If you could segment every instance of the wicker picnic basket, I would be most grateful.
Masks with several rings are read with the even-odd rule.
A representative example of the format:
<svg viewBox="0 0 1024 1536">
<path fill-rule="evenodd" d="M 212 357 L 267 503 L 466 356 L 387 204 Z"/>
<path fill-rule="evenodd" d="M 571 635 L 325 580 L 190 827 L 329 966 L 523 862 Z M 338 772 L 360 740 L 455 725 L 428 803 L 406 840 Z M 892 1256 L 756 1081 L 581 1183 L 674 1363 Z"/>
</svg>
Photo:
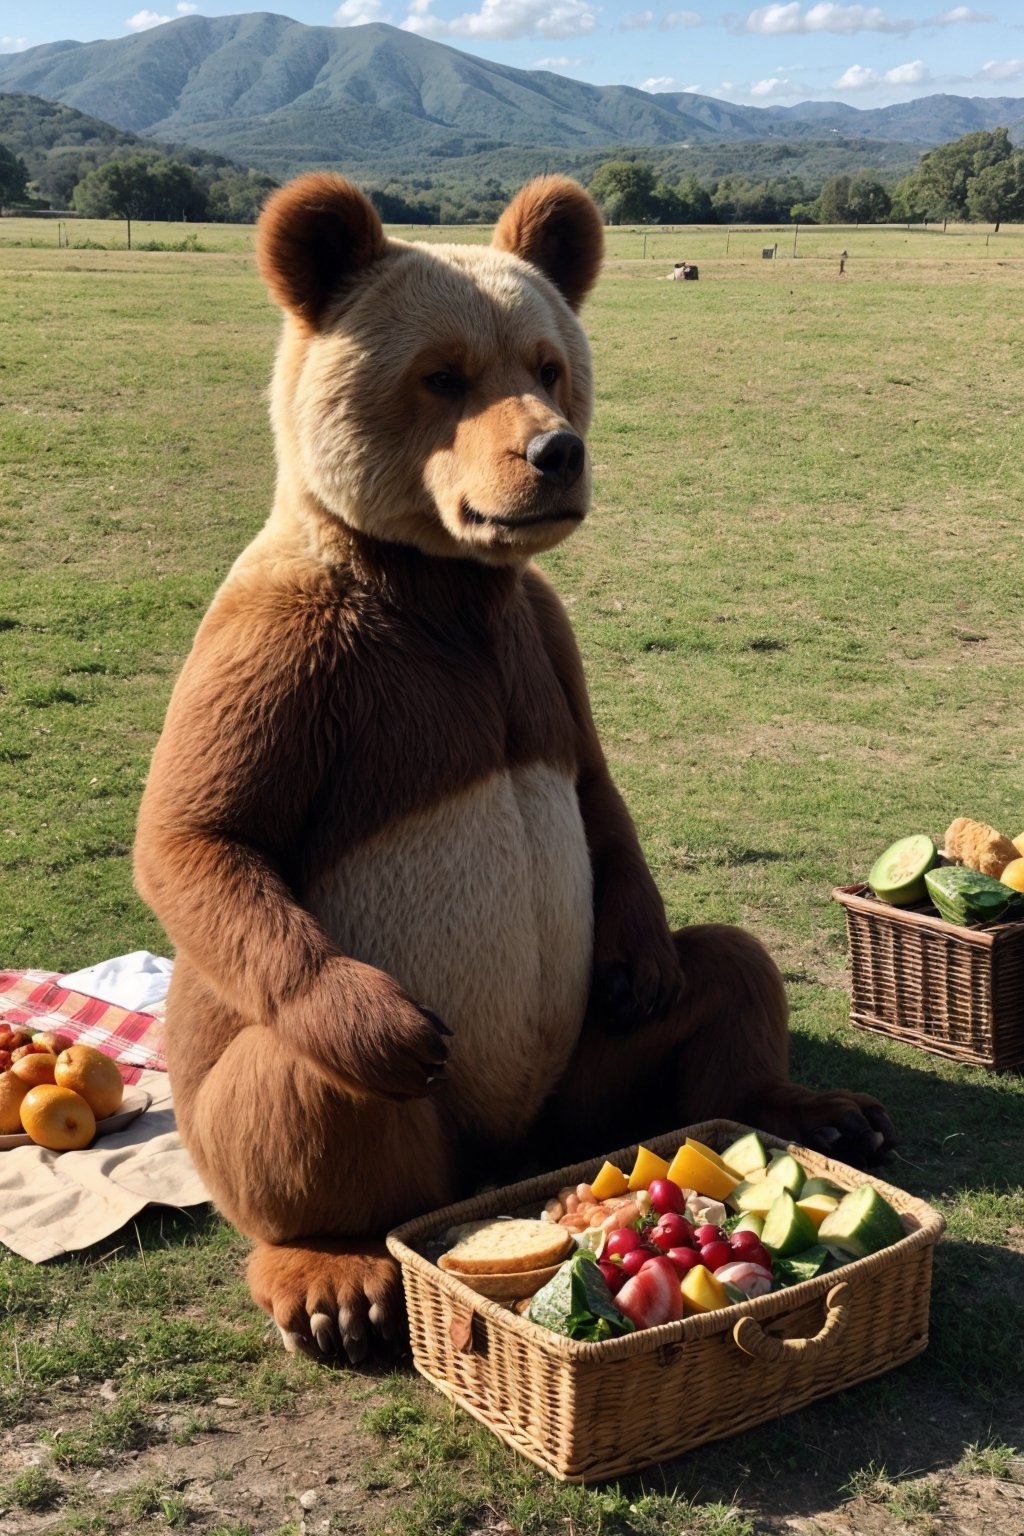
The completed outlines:
<svg viewBox="0 0 1024 1536">
<path fill-rule="evenodd" d="M 471 1291 L 451 1273 L 440 1270 L 421 1250 L 456 1223 L 497 1215 L 537 1214 L 559 1188 L 596 1176 L 601 1158 L 488 1193 L 406 1223 L 388 1235 L 388 1247 L 402 1266 L 416 1369 L 511 1446 L 560 1479 L 576 1482 L 602 1481 L 681 1454 L 699 1445 L 738 1433 L 894 1368 L 927 1346 L 932 1256 L 945 1224 L 937 1212 L 905 1193 L 800 1147 L 789 1147 L 804 1167 L 847 1188 L 872 1181 L 900 1213 L 907 1235 L 894 1246 L 843 1268 L 748 1302 L 600 1343 L 579 1342 L 558 1335 Z M 645 1143 L 670 1158 L 687 1134 L 720 1150 L 745 1128 L 717 1119 Z M 628 1170 L 636 1147 L 608 1155 Z M 786 1143 L 762 1134 L 765 1145 L 783 1147 Z"/>
<path fill-rule="evenodd" d="M 1024 921 L 969 928 L 948 923 L 931 909 L 901 908 L 879 901 L 864 884 L 836 888 L 832 894 L 845 908 L 852 975 L 851 1023 L 953 1059 L 999 1071 L 1024 1066 Z"/>
</svg>

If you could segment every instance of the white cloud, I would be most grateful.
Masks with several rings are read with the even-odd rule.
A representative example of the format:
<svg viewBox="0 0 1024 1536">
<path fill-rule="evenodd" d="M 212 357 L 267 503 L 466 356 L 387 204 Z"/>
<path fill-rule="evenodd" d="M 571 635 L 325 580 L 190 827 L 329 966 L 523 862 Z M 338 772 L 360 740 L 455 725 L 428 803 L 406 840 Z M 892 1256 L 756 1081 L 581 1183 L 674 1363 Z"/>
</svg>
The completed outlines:
<svg viewBox="0 0 1024 1536">
<path fill-rule="evenodd" d="M 578 57 L 562 56 L 548 56 L 535 61 L 530 67 L 536 70 L 545 70 L 558 73 L 568 70 L 578 70 L 589 66 L 593 61 L 591 57 L 583 56 Z"/>
<path fill-rule="evenodd" d="M 975 79 L 1000 82 L 1012 80 L 1024 75 L 1024 60 L 1018 59 L 1009 59 L 1005 60 L 993 60 L 986 62 L 973 78 Z"/>
<path fill-rule="evenodd" d="M 623 17 L 619 23 L 619 30 L 637 30 L 647 28 L 654 24 L 654 15 L 652 11 L 647 10 L 642 12 L 630 14 Z"/>
<path fill-rule="evenodd" d="M 904 34 L 913 29 L 914 23 L 889 17 L 878 7 L 855 4 L 840 4 L 830 0 L 823 0 L 806 8 L 796 0 L 789 3 L 768 5 L 749 12 L 743 30 L 769 36 L 824 32 L 849 35 L 864 31 L 872 31 Z"/>
<path fill-rule="evenodd" d="M 700 93 L 701 87 L 697 84 L 690 83 L 686 84 L 678 82 L 672 77 L 651 77 L 641 83 L 638 88 L 643 91 L 654 94 L 671 93 L 685 93 L 689 94 Z"/>
<path fill-rule="evenodd" d="M 527 37 L 559 38 L 590 34 L 597 24 L 597 11 L 588 0 L 484 0 L 479 10 L 465 13 L 448 21 L 432 16 L 425 6 L 413 6 L 401 25 L 404 29 L 432 38 L 455 37 L 506 41 Z"/>
<path fill-rule="evenodd" d="M 382 20 L 385 14 L 380 0 L 344 0 L 334 13 L 333 24 L 339 27 L 361 25 Z"/>
<path fill-rule="evenodd" d="M 7 53 L 13 53 L 22 51 L 28 47 L 28 39 L 23 37 L 18 38 L 11 36 L 0 36 L 0 54 Z"/>
<path fill-rule="evenodd" d="M 199 13 L 199 9 L 198 4 L 188 3 L 188 0 L 179 0 L 176 6 L 176 11 L 181 15 L 191 15 Z"/>
<path fill-rule="evenodd" d="M 802 94 L 801 89 L 791 81 L 783 77 L 769 77 L 756 82 L 750 87 L 750 96 L 760 100 L 777 100 Z"/>
<path fill-rule="evenodd" d="M 945 26 L 969 23 L 986 23 L 994 21 L 993 17 L 975 12 L 969 7 L 960 5 L 950 9 L 933 18 L 934 25 Z"/>
<path fill-rule="evenodd" d="M 160 14 L 152 10 L 144 9 L 125 20 L 124 25 L 132 31 L 144 31 L 171 21 L 172 17 Z"/>
<path fill-rule="evenodd" d="M 885 83 L 895 85 L 916 85 L 923 84 L 929 77 L 928 69 L 922 60 L 914 60 L 902 65 L 897 66 L 885 71 L 882 78 Z"/>
<path fill-rule="evenodd" d="M 855 90 L 867 87 L 878 83 L 879 78 L 874 70 L 858 65 L 851 65 L 833 84 L 833 88 L 840 90 Z"/>
<path fill-rule="evenodd" d="M 914 60 L 881 72 L 858 65 L 851 66 L 833 84 L 834 89 L 848 91 L 883 85 L 898 86 L 916 86 L 926 83 L 930 78 L 928 69 L 922 60 Z"/>
<path fill-rule="evenodd" d="M 698 13 L 687 10 L 669 12 L 663 15 L 658 22 L 659 31 L 672 30 L 681 27 L 695 27 L 701 25 L 701 18 Z"/>
</svg>

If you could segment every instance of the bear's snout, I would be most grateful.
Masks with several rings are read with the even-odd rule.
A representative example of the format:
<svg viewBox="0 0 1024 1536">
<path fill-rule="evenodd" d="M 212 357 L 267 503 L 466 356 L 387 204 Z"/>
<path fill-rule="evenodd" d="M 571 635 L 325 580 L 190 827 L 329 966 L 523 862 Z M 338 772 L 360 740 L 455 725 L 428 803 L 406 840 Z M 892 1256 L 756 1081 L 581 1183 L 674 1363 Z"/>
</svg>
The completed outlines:
<svg viewBox="0 0 1024 1536">
<path fill-rule="evenodd" d="M 559 429 L 534 436 L 527 445 L 526 460 L 541 475 L 545 482 L 567 490 L 579 480 L 583 470 L 585 459 L 585 447 L 583 441 L 577 434 L 565 429 Z"/>
</svg>

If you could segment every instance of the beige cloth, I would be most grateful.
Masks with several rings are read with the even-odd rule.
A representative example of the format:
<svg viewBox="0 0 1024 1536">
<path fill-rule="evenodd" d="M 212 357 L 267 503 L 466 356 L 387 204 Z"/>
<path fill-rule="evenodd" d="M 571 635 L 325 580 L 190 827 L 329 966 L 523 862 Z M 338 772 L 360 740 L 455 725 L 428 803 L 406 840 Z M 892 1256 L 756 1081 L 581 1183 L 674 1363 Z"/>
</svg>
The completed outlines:
<svg viewBox="0 0 1024 1536">
<path fill-rule="evenodd" d="M 185 1208 L 211 1199 L 176 1129 L 170 1085 L 166 1072 L 146 1071 L 135 1086 L 152 1095 L 150 1107 L 122 1130 L 99 1139 L 87 1150 L 55 1153 L 33 1145 L 0 1150 L 0 1241 L 34 1263 L 87 1247 L 120 1229 L 150 1203 Z"/>
</svg>

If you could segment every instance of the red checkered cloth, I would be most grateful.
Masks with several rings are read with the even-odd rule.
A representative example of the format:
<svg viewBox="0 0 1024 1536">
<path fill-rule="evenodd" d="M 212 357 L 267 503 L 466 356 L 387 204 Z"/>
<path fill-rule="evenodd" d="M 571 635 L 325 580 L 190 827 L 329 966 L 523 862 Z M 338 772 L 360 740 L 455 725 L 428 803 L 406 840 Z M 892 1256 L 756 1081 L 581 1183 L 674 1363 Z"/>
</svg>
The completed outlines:
<svg viewBox="0 0 1024 1536">
<path fill-rule="evenodd" d="M 27 970 L 23 971 L 0 971 L 0 1023 L 33 1031 L 56 1030 L 77 1042 L 93 1046 L 119 1063 L 125 1083 L 137 1082 L 143 1070 L 167 1071 L 163 1050 L 163 1020 L 154 1013 L 135 1011 L 62 987 L 62 974 Z"/>
</svg>

